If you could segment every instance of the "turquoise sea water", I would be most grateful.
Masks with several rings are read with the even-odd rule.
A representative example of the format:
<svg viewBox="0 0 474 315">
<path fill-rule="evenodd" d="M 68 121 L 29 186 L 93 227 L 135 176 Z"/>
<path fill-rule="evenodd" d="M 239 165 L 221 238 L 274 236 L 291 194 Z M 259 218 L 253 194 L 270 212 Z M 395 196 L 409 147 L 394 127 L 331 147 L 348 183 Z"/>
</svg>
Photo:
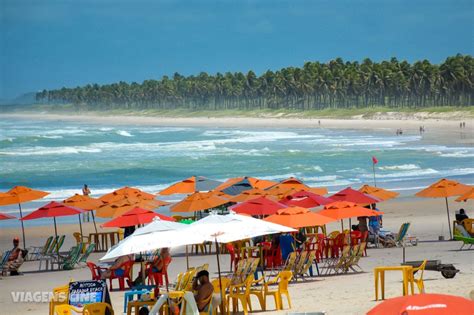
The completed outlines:
<svg viewBox="0 0 474 315">
<path fill-rule="evenodd" d="M 47 121 L 0 119 L 0 191 L 5 191 L 15 185 L 24 185 L 52 192 L 49 196 L 41 201 L 24 204 L 24 210 L 28 212 L 51 200 L 62 200 L 80 191 L 83 184 L 88 184 L 95 196 L 126 185 L 137 187 L 149 192 L 157 192 L 168 184 L 193 175 L 200 175 L 220 180 L 236 176 L 248 175 L 275 180 L 296 176 L 312 186 L 326 186 L 331 192 L 349 186 L 357 188 L 364 183 L 373 184 L 371 156 L 376 156 L 380 162 L 376 166 L 377 185 L 396 190 L 406 195 L 442 177 L 450 177 L 468 183 L 474 183 L 474 147 L 466 145 L 429 142 L 417 134 L 395 136 L 392 130 L 372 131 L 340 130 L 319 128 L 311 129 L 261 129 L 200 128 L 111 125 Z M 18 215 L 16 206 L 0 207 L 0 211 Z M 16 220 L 0 221 L 0 227 L 20 225 Z M 51 224 L 47 220 L 25 222 L 26 225 Z M 78 218 L 61 218 L 58 222 L 76 222 Z M 167 200 L 177 200 L 172 196 Z"/>
</svg>

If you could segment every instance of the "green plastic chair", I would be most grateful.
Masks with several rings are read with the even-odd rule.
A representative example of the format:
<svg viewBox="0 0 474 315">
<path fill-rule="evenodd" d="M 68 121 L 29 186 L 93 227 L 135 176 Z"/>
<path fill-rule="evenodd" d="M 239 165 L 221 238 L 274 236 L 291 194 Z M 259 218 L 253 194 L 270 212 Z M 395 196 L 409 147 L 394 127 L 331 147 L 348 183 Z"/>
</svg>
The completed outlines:
<svg viewBox="0 0 474 315">
<path fill-rule="evenodd" d="M 453 235 L 454 240 L 463 242 L 463 243 L 459 250 L 463 250 L 464 246 L 469 246 L 468 251 L 474 244 L 474 238 L 470 236 L 470 234 L 465 230 L 463 226 L 459 225 L 456 225 L 454 232 L 454 237 Z"/>
<path fill-rule="evenodd" d="M 86 250 L 78 260 L 77 263 L 86 263 L 89 256 L 95 249 L 95 243 L 90 243 L 86 249 Z"/>
<path fill-rule="evenodd" d="M 72 248 L 68 256 L 63 259 L 62 263 L 59 261 L 61 269 L 66 270 L 72 270 L 77 263 L 81 255 L 82 243 Z"/>
<path fill-rule="evenodd" d="M 48 251 L 52 242 L 54 237 L 53 236 L 49 236 L 46 241 L 44 245 L 39 247 L 35 246 L 32 246 L 30 252 L 29 260 L 36 260 L 43 255 L 45 255 Z"/>
</svg>

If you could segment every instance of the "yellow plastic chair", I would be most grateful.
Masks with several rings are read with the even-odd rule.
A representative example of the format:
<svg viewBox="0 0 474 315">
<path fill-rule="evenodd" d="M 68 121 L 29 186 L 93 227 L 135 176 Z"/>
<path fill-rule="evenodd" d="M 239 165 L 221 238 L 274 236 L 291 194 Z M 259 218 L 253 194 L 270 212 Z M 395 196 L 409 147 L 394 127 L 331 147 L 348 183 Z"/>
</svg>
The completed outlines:
<svg viewBox="0 0 474 315">
<path fill-rule="evenodd" d="M 420 293 L 425 293 L 423 278 L 424 271 L 426 266 L 427 260 L 425 259 L 422 264 L 418 267 L 412 269 L 412 273 L 410 275 L 409 282 L 410 282 L 412 294 L 415 294 L 414 289 L 413 283 L 415 283 L 417 286 Z M 416 272 L 420 272 L 420 274 L 419 278 L 415 278 L 415 274 Z"/>
<path fill-rule="evenodd" d="M 328 234 L 328 238 L 334 239 L 339 233 L 340 235 L 340 232 L 338 231 L 334 231 Z"/>
<path fill-rule="evenodd" d="M 269 296 L 273 296 L 275 301 L 276 310 L 283 310 L 283 304 L 282 295 L 285 295 L 287 298 L 289 308 L 292 309 L 291 300 L 288 288 L 289 283 L 293 277 L 293 273 L 290 271 L 282 271 L 274 279 L 267 282 L 263 283 L 263 288 L 260 290 L 251 290 L 249 293 L 256 296 L 260 302 L 263 311 L 266 311 L 267 297 Z M 269 286 L 274 284 L 278 284 L 278 290 L 270 290 Z M 252 283 L 255 284 L 263 281 L 263 278 Z"/>
<path fill-rule="evenodd" d="M 205 301 L 206 305 L 207 304 L 206 309 L 205 311 L 201 311 L 200 310 L 199 315 L 210 315 L 215 313 L 215 308 L 212 302 L 213 302 L 213 294 L 211 294 Z"/>
<path fill-rule="evenodd" d="M 83 314 L 86 315 L 101 315 L 106 314 L 106 310 L 108 310 L 110 315 L 114 315 L 114 311 L 111 305 L 107 303 L 91 303 L 93 304 L 88 304 L 84 306 L 83 310 Z"/>
<path fill-rule="evenodd" d="M 232 300 L 233 312 L 235 313 L 238 309 L 238 303 L 241 302 L 244 314 L 244 315 L 248 315 L 249 308 L 251 310 L 250 290 L 253 282 L 254 278 L 253 274 L 248 276 L 244 283 L 236 285 L 232 285 L 230 288 L 229 293 L 226 298 L 227 308 L 229 314 L 230 308 L 230 304 Z"/>
<path fill-rule="evenodd" d="M 219 278 L 212 280 L 211 284 L 213 285 L 214 289 L 214 294 L 219 294 L 223 299 L 224 305 L 224 310 L 221 309 L 221 305 L 217 306 L 222 314 L 226 314 L 227 310 L 226 298 L 227 294 L 227 288 L 228 290 L 231 284 L 231 279 L 225 277 L 221 277 L 221 279 L 219 283 Z M 220 286 L 221 284 L 222 282 L 222 287 Z"/>
<path fill-rule="evenodd" d="M 68 304 L 63 304 L 61 305 L 56 305 L 54 309 L 55 311 L 54 315 L 68 315 L 83 314 L 82 310 L 75 308 L 75 307 Z"/>
<path fill-rule="evenodd" d="M 292 252 L 288 257 L 285 263 L 285 264 L 282 269 L 284 271 L 291 271 L 294 269 L 296 261 L 297 255 L 296 257 L 296 252 Z"/>
<path fill-rule="evenodd" d="M 55 308 L 57 305 L 61 305 L 68 304 L 68 302 L 69 284 L 66 284 L 66 285 L 54 288 L 53 291 L 53 296 L 49 303 L 49 315 L 54 315 L 55 313 Z"/>
</svg>

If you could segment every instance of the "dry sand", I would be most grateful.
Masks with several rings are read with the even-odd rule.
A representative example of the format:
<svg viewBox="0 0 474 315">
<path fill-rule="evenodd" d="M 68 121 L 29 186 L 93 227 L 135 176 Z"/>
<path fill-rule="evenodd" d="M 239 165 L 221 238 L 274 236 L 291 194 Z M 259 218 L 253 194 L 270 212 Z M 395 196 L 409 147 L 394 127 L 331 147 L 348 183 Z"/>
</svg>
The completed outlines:
<svg viewBox="0 0 474 315">
<path fill-rule="evenodd" d="M 411 246 L 406 249 L 407 260 L 438 259 L 445 263 L 453 263 L 461 272 L 453 279 L 444 279 L 439 272 L 427 271 L 424 278 L 427 292 L 452 294 L 468 297 L 470 291 L 474 289 L 474 258 L 473 251 L 457 251 L 461 244 L 455 241 L 433 242 L 440 235 L 447 235 L 446 211 L 442 200 L 412 199 L 403 198 L 402 201 L 391 201 L 380 204 L 380 208 L 385 212 L 384 219 L 384 227 L 397 232 L 401 223 L 408 221 L 412 223 L 409 234 L 416 236 L 422 241 L 416 246 Z M 291 283 L 290 290 L 293 305 L 292 311 L 325 311 L 329 314 L 363 314 L 376 305 L 374 298 L 374 284 L 372 271 L 375 266 L 398 265 L 402 259 L 402 250 L 398 248 L 368 249 L 368 257 L 362 258 L 361 265 L 364 272 L 355 274 L 351 273 L 344 275 L 315 277 L 304 282 Z M 69 279 L 80 280 L 90 279 L 90 271 L 86 268 L 78 268 L 71 271 L 37 272 L 39 262 L 26 262 L 22 268 L 24 275 L 16 277 L 4 277 L 0 282 L 0 314 L 47 314 L 48 303 L 13 303 L 11 293 L 15 291 L 49 291 L 55 287 L 66 283 Z M 401 275 L 395 272 L 387 274 L 386 285 L 387 298 L 401 295 Z M 52 231 L 51 227 L 35 227 L 27 230 L 29 245 L 40 245 Z M 183 271 L 186 265 L 182 247 L 172 250 L 174 256 L 169 272 L 171 279 L 175 279 L 178 272 Z M 190 257 L 190 264 L 195 266 L 208 262 L 213 278 L 217 269 L 215 255 L 200 255 Z M 9 241 L 13 235 L 17 235 L 18 231 L 7 229 L 0 232 L 0 250 L 7 250 Z M 74 242 L 71 234 L 79 228 L 74 225 L 59 226 L 59 232 L 68 234 L 66 246 L 71 246 Z M 113 291 L 111 295 L 115 310 L 119 313 L 123 306 L 123 292 Z M 229 267 L 229 257 L 225 254 L 221 259 L 221 264 L 226 271 Z M 92 254 L 90 259 L 96 263 L 103 254 Z M 328 226 L 329 231 L 341 228 L 339 224 L 332 224 Z M 93 231 L 92 224 L 86 224 L 86 231 Z M 259 309 L 255 299 L 253 303 L 255 309 Z M 451 201 L 452 208 L 460 205 Z M 469 216 L 474 216 L 473 211 L 468 211 Z M 472 205 L 467 207 L 463 204 L 465 208 L 472 209 Z M 271 301 L 270 310 L 274 309 Z M 135 275 L 138 270 L 136 265 Z"/>
</svg>

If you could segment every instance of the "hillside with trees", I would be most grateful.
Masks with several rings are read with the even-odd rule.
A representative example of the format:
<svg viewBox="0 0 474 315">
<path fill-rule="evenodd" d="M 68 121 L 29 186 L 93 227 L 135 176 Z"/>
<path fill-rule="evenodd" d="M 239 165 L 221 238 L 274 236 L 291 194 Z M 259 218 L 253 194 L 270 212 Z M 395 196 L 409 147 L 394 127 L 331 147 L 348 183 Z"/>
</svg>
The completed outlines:
<svg viewBox="0 0 474 315">
<path fill-rule="evenodd" d="M 361 62 L 345 62 L 340 57 L 327 63 L 308 62 L 302 67 L 288 67 L 274 72 L 269 70 L 258 76 L 253 71 L 210 75 L 204 72 L 197 75 L 185 76 L 176 73 L 171 77 L 165 76 L 160 80 L 145 80 L 142 84 L 121 82 L 103 85 L 91 84 L 81 87 L 44 90 L 36 94 L 36 100 L 43 103 L 62 104 L 73 104 L 78 107 L 93 110 L 124 109 L 130 110 L 157 109 L 224 110 L 234 109 L 245 110 L 268 109 L 309 110 L 328 109 L 362 108 L 378 106 L 397 109 L 410 108 L 421 108 L 435 106 L 474 106 L 474 61 L 471 55 L 458 55 L 448 58 L 441 64 L 437 65 L 425 60 L 411 63 L 393 58 L 388 61 L 376 62 L 366 59 Z"/>
</svg>

